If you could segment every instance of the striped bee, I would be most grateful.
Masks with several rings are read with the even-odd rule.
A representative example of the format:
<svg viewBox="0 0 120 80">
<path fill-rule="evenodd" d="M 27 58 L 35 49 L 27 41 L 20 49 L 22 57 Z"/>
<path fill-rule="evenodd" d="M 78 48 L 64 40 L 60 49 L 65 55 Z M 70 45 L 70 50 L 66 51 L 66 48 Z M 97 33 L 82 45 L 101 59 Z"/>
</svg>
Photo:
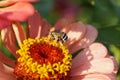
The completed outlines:
<svg viewBox="0 0 120 80">
<path fill-rule="evenodd" d="M 52 40 L 56 40 L 58 42 L 62 43 L 62 44 L 66 42 L 68 38 L 67 34 L 65 32 L 61 32 L 57 30 L 50 32 L 50 35 L 49 35 Z"/>
</svg>

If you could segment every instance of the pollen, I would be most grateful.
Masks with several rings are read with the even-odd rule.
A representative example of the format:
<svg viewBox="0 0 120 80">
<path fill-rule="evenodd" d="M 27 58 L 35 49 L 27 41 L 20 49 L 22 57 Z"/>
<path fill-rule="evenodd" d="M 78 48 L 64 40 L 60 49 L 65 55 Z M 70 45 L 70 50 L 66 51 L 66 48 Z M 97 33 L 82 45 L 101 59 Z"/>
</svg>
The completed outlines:
<svg viewBox="0 0 120 80">
<path fill-rule="evenodd" d="M 52 40 L 48 37 L 41 37 L 43 38 L 39 38 L 31 39 L 31 38 L 24 40 L 22 44 L 20 44 L 20 49 L 15 53 L 19 54 L 19 57 L 15 65 L 14 72 L 15 75 L 18 80 L 62 80 L 68 80 L 69 73 L 71 69 L 71 63 L 72 57 L 69 53 L 69 52 L 68 48 L 64 45 L 60 45 L 62 44 L 54 40 Z"/>
</svg>

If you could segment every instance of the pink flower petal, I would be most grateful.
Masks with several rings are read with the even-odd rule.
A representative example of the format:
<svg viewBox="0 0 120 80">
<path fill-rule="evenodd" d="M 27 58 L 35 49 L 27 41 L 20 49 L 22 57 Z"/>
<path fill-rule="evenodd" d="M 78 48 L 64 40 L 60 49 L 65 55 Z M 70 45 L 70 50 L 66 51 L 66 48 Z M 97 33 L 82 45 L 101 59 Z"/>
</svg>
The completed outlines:
<svg viewBox="0 0 120 80">
<path fill-rule="evenodd" d="M 48 36 L 48 35 L 50 31 L 51 25 L 45 20 L 43 20 L 43 24 L 41 30 L 41 36 L 39 37 L 43 37 Z"/>
<path fill-rule="evenodd" d="M 114 69 L 113 73 L 115 73 L 115 75 L 118 71 L 118 66 L 117 62 L 113 56 L 109 56 L 110 60 L 111 58 L 114 64 Z"/>
<path fill-rule="evenodd" d="M 69 47 L 70 53 L 73 53 L 78 50 L 82 48 L 84 48 L 88 46 L 93 42 L 94 42 L 94 41 L 96 38 L 98 33 L 97 32 L 96 28 L 90 25 L 86 25 L 86 33 L 83 38 L 84 39 L 82 39 L 76 43 Z"/>
<path fill-rule="evenodd" d="M 105 56 L 109 54 L 106 53 L 108 53 L 107 49 L 103 44 L 99 43 L 94 43 L 90 45 L 89 48 L 90 52 L 94 59 L 97 59 L 105 57 Z"/>
<path fill-rule="evenodd" d="M 71 45 L 82 38 L 84 35 L 86 30 L 86 26 L 81 22 L 72 23 L 74 22 L 74 21 L 70 19 L 63 18 L 63 19 L 58 20 L 55 25 L 54 28 L 55 26 L 55 30 L 59 30 L 63 32 L 67 33 L 68 37 L 68 41 L 66 42 L 67 46 L 70 46 Z"/>
<path fill-rule="evenodd" d="M 28 19 L 28 24 L 27 28 L 28 32 L 27 30 L 28 36 L 28 37 L 35 38 L 36 37 L 40 37 L 41 33 L 41 29 L 43 22 L 41 17 L 37 11 L 36 10 L 35 14 Z"/>
<path fill-rule="evenodd" d="M 16 80 L 13 74 L 13 69 L 0 62 L 0 80 Z"/>
<path fill-rule="evenodd" d="M 13 32 L 12 27 L 7 27 L 9 28 L 2 29 L 1 32 L 1 37 L 3 42 L 10 52 L 16 57 L 18 57 L 17 53 L 16 55 L 16 50 L 18 49 L 16 45 L 15 36 Z"/>
<path fill-rule="evenodd" d="M 82 65 L 86 62 L 89 62 L 89 60 L 94 59 L 99 59 L 103 58 L 107 55 L 107 51 L 106 46 L 105 48 L 102 44 L 98 43 L 94 43 L 90 45 L 90 47 L 85 49 L 76 56 L 72 61 L 73 65 L 72 64 L 72 68 L 76 68 L 77 66 L 81 66 Z"/>
<path fill-rule="evenodd" d="M 101 59 L 97 59 L 93 60 L 90 62 L 91 66 L 91 68 L 90 72 L 94 72 L 105 73 L 112 73 L 114 70 L 114 65 L 113 61 L 109 58 L 105 58 Z M 101 66 L 100 67 L 100 65 L 101 65 Z M 105 66 L 102 66 L 103 65 Z"/>
<path fill-rule="evenodd" d="M 8 20 L 0 17 L 0 29 L 2 29 L 12 25 L 11 21 Z"/>
<path fill-rule="evenodd" d="M 109 74 L 114 72 L 116 63 L 114 63 L 114 62 L 111 58 L 107 57 L 106 58 L 107 52 L 106 48 L 101 44 L 99 43 L 95 43 L 91 45 L 90 46 L 90 47 L 85 49 L 84 51 L 80 53 L 73 59 L 72 64 L 73 64 L 72 67 L 71 75 L 81 75 L 93 73 L 102 73 Z"/>
<path fill-rule="evenodd" d="M 36 2 L 40 0 L 3 0 L 1 1 L 0 2 L 0 6 L 7 6 L 17 2 Z"/>
<path fill-rule="evenodd" d="M 5 55 L 1 52 L 0 53 L 0 60 L 1 62 L 13 67 L 14 67 L 15 63 L 16 62 Z"/>
<path fill-rule="evenodd" d="M 97 73 L 95 74 L 91 74 L 79 76 L 72 76 L 70 80 L 116 80 L 116 76 L 113 74 L 101 74 Z"/>
<path fill-rule="evenodd" d="M 67 24 L 71 24 L 69 23 L 73 22 L 68 19 L 64 18 L 60 19 L 59 19 L 54 26 L 55 28 L 55 30 L 61 30 L 65 27 L 69 25 Z"/>
<path fill-rule="evenodd" d="M 72 68 L 71 75 L 77 75 L 75 76 L 79 75 L 83 75 L 93 73 L 99 73 L 110 74 L 114 72 L 114 64 L 112 60 L 108 58 L 102 58 L 104 59 L 92 60 L 88 62 L 86 62 L 82 65 L 75 68 Z M 103 67 L 103 65 L 104 65 L 104 66 Z"/>
<path fill-rule="evenodd" d="M 69 46 L 72 45 L 72 44 L 81 39 L 82 39 L 86 31 L 86 26 L 81 22 L 75 22 L 77 23 L 73 23 L 69 25 L 68 26 L 63 28 L 63 32 L 66 32 L 68 36 L 68 41 L 65 43 Z"/>
<path fill-rule="evenodd" d="M 32 4 L 25 2 L 20 2 L 18 3 L 17 3 L 11 6 L 3 8 L 0 8 L 0 16 L 9 20 L 14 21 L 24 21 L 30 16 L 34 14 L 34 6 L 33 8 Z"/>
<path fill-rule="evenodd" d="M 16 38 L 18 43 L 21 44 L 23 41 L 24 40 L 26 39 L 26 35 L 25 35 L 23 27 L 20 23 L 16 22 L 17 23 L 13 24 L 13 28 L 15 35 Z"/>
</svg>

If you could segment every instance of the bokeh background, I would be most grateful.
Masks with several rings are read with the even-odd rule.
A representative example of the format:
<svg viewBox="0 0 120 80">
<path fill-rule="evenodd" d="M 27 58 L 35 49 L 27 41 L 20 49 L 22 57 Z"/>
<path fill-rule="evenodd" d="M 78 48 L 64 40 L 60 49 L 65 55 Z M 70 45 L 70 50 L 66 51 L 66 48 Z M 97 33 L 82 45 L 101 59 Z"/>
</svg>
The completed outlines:
<svg viewBox="0 0 120 80">
<path fill-rule="evenodd" d="M 49 20 L 47 21 L 53 25 L 54 25 L 55 21 L 62 17 L 73 18 L 77 20 L 77 21 L 81 21 L 85 23 L 86 24 L 90 24 L 96 27 L 98 31 L 98 36 L 96 40 L 96 42 L 100 42 L 107 46 L 108 49 L 110 54 L 114 56 L 117 61 L 117 62 L 119 66 L 119 70 L 117 76 L 117 80 L 120 80 L 120 0 L 40 0 L 40 2 L 34 3 L 33 4 L 36 10 L 37 9 L 41 15 L 44 19 Z M 1 39 L 0 42 L 0 48 L 3 52 L 7 54 L 9 53 L 1 42 Z"/>
</svg>

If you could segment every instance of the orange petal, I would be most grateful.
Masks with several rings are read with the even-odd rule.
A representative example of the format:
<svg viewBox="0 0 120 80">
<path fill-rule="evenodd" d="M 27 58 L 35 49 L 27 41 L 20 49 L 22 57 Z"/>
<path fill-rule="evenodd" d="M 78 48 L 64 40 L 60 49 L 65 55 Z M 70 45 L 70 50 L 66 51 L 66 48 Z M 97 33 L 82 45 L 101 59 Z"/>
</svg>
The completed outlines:
<svg viewBox="0 0 120 80">
<path fill-rule="evenodd" d="M 35 2 L 40 0 L 3 0 L 1 1 L 0 2 L 0 6 L 7 6 L 17 2 L 24 2 L 22 1 L 27 2 Z"/>
<path fill-rule="evenodd" d="M 36 11 L 35 14 L 28 19 L 28 24 L 27 29 L 28 37 L 35 38 L 36 37 L 40 37 L 41 33 L 41 27 L 43 23 L 42 19 L 39 13 Z"/>
<path fill-rule="evenodd" d="M 18 2 L 22 2 L 20 1 L 27 2 L 36 2 L 41 0 L 16 0 Z M 14 1 L 14 0 L 13 0 L 13 1 Z"/>
<path fill-rule="evenodd" d="M 94 42 L 96 38 L 98 33 L 95 27 L 94 27 L 90 25 L 86 25 L 86 33 L 83 38 L 84 39 L 82 39 L 71 46 L 69 48 L 71 54 L 72 52 L 72 54 L 78 50 L 82 48 L 84 48 L 88 46 L 93 42 Z"/>
<path fill-rule="evenodd" d="M 0 2 L 0 6 L 7 6 L 12 4 L 15 3 L 15 0 L 3 0 L 1 1 Z"/>
<path fill-rule="evenodd" d="M 48 36 L 48 35 L 50 31 L 51 25 L 45 20 L 43 20 L 43 24 L 41 30 L 41 36 L 40 37 Z"/>
<path fill-rule="evenodd" d="M 16 80 L 13 74 L 13 68 L 11 68 L 0 62 L 0 80 Z"/>
<path fill-rule="evenodd" d="M 12 27 L 7 27 L 9 28 L 2 29 L 1 32 L 1 37 L 4 44 L 12 54 L 16 57 L 18 57 L 18 55 L 16 53 L 17 48 L 18 49 L 16 45 L 16 43 L 15 36 L 13 32 Z"/>
<path fill-rule="evenodd" d="M 82 39 L 86 31 L 86 26 L 81 22 L 75 22 L 77 23 L 73 23 L 64 28 L 63 29 L 62 31 L 67 33 L 68 37 L 68 41 L 65 43 L 69 46 L 72 45 L 72 44 L 81 39 Z"/>
<path fill-rule="evenodd" d="M 0 60 L 1 62 L 13 67 L 14 67 L 15 63 L 16 62 L 5 55 L 1 52 L 0 53 Z"/>
<path fill-rule="evenodd" d="M 34 14 L 34 6 L 33 8 L 32 4 L 25 2 L 20 2 L 18 3 L 17 3 L 11 6 L 3 8 L 0 8 L 0 16 L 9 20 L 14 21 L 24 21 L 30 16 Z M 25 7 L 22 7 L 23 6 Z"/>
<path fill-rule="evenodd" d="M 13 24 L 13 28 L 15 35 L 15 36 L 19 45 L 20 44 L 23 42 L 24 39 L 25 41 L 26 37 L 23 27 L 20 23 L 16 22 L 17 23 Z"/>
<path fill-rule="evenodd" d="M 116 76 L 113 74 L 104 74 L 94 73 L 96 74 L 91 74 L 80 76 L 73 76 L 69 79 L 72 80 L 116 80 Z"/>
</svg>

